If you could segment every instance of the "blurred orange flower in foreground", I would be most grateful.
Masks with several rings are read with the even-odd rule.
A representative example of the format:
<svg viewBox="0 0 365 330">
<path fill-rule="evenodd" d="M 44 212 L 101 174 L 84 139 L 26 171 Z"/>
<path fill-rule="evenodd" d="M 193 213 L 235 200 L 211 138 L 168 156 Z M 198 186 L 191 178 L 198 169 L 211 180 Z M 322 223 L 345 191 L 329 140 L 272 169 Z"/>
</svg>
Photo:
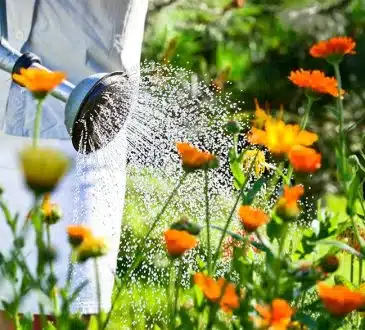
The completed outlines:
<svg viewBox="0 0 365 330">
<path fill-rule="evenodd" d="M 268 119 L 265 124 L 264 130 L 253 127 L 248 138 L 249 142 L 253 144 L 260 144 L 266 146 L 272 153 L 277 154 L 282 154 L 289 153 L 293 147 L 300 145 L 305 146 L 309 146 L 318 140 L 317 134 L 306 131 L 301 129 L 299 125 L 290 125 L 285 124 L 282 120 L 272 119 Z"/>
<path fill-rule="evenodd" d="M 226 312 L 230 312 L 234 309 L 239 308 L 239 298 L 236 293 L 236 289 L 234 284 L 228 283 L 222 278 L 218 280 L 215 280 L 210 277 L 205 275 L 202 273 L 196 273 L 194 276 L 194 283 L 202 290 L 204 294 L 207 299 L 213 302 L 219 302 L 222 309 Z M 223 295 L 222 294 L 223 287 L 224 289 L 225 287 Z"/>
<path fill-rule="evenodd" d="M 342 56 L 346 54 L 355 54 L 355 50 L 356 44 L 352 38 L 348 37 L 334 37 L 328 40 L 321 41 L 313 45 L 310 49 L 310 55 L 317 58 L 327 58 L 333 56 Z"/>
<path fill-rule="evenodd" d="M 205 167 L 208 167 L 211 162 L 217 158 L 214 155 L 208 152 L 200 150 L 199 148 L 193 146 L 189 143 L 183 142 L 179 142 L 175 144 L 182 161 L 183 167 L 192 170 L 197 169 L 201 169 Z"/>
<path fill-rule="evenodd" d="M 53 72 L 47 71 L 43 69 L 34 68 L 30 68 L 26 69 L 20 69 L 20 74 L 13 74 L 14 81 L 21 85 L 25 87 L 33 93 L 36 94 L 40 94 L 40 96 L 44 96 L 51 91 L 65 79 L 66 75 L 62 72 Z"/>
<path fill-rule="evenodd" d="M 293 83 L 299 87 L 307 89 L 314 93 L 329 94 L 335 97 L 339 96 L 338 88 L 338 84 L 337 80 L 333 77 L 328 77 L 322 72 L 318 70 L 312 70 L 314 71 L 299 69 L 301 70 L 291 71 L 289 78 Z M 341 94 L 344 94 L 344 91 L 342 89 Z"/>
<path fill-rule="evenodd" d="M 79 246 L 84 240 L 87 237 L 91 236 L 92 234 L 89 228 L 85 226 L 81 225 L 69 225 L 67 228 L 67 232 L 69 241 L 72 246 L 75 247 Z"/>
<path fill-rule="evenodd" d="M 269 219 L 268 215 L 263 211 L 259 209 L 256 209 L 248 205 L 242 205 L 239 209 L 239 216 L 242 224 L 245 230 L 250 233 L 251 232 L 255 231 L 261 226 L 267 223 Z"/>
<path fill-rule="evenodd" d="M 182 230 L 168 229 L 164 234 L 167 250 L 170 256 L 175 257 L 181 256 L 184 252 L 195 247 L 198 243 L 197 239 L 192 235 L 186 231 Z"/>
<path fill-rule="evenodd" d="M 255 307 L 260 316 L 253 319 L 256 327 L 262 329 L 279 330 L 283 330 L 287 329 L 291 322 L 291 318 L 294 313 L 294 309 L 290 306 L 286 300 L 280 299 L 274 299 L 271 304 L 271 306 L 263 305 L 258 305 Z"/>
<path fill-rule="evenodd" d="M 324 283 L 320 282 L 317 286 L 318 293 L 322 302 L 327 310 L 334 316 L 344 316 L 353 311 L 365 305 L 365 296 L 362 292 L 358 291 L 353 291 L 342 285 L 331 286 Z"/>
<path fill-rule="evenodd" d="M 276 206 L 276 210 L 277 214 L 285 220 L 290 220 L 295 218 L 299 215 L 300 211 L 300 206 L 299 208 L 298 202 L 301 197 L 304 193 L 304 187 L 301 185 L 297 185 L 292 187 L 284 185 L 284 194 L 279 198 Z"/>
<path fill-rule="evenodd" d="M 298 172 L 313 173 L 321 167 L 321 154 L 316 152 L 314 149 L 301 146 L 296 146 L 290 151 L 289 156 L 289 160 L 295 171 Z"/>
</svg>

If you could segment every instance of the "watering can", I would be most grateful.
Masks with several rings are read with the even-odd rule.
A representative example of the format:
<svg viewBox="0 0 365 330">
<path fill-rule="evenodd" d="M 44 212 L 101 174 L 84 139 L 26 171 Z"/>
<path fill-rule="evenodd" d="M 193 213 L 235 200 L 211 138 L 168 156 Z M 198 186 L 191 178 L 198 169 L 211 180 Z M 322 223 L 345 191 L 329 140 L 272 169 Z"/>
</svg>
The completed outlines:
<svg viewBox="0 0 365 330">
<path fill-rule="evenodd" d="M 65 123 L 67 130 L 71 137 L 72 143 L 76 151 L 86 154 L 93 152 L 101 148 L 110 142 L 118 133 L 124 125 L 133 101 L 133 96 L 136 90 L 136 82 L 132 75 L 128 75 L 124 72 L 117 72 L 96 74 L 85 78 L 75 86 L 66 79 L 52 91 L 51 95 L 65 103 Z M 27 68 L 31 67 L 38 68 L 50 71 L 46 67 L 42 66 L 40 58 L 32 53 L 26 53 L 22 54 L 18 51 L 11 47 L 5 38 L 0 36 L 0 69 L 12 74 L 19 73 L 21 68 Z M 4 31 L 0 34 L 4 36 Z"/>
</svg>

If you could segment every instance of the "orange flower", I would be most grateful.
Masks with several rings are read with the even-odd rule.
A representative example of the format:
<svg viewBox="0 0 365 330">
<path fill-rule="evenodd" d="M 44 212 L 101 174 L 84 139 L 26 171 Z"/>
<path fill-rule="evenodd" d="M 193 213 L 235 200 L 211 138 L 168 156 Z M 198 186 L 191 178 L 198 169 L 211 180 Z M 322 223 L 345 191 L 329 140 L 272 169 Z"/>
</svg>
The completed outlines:
<svg viewBox="0 0 365 330">
<path fill-rule="evenodd" d="M 338 84 L 337 80 L 333 77 L 328 77 L 322 72 L 318 70 L 314 70 L 312 71 L 300 69 L 301 70 L 291 71 L 289 78 L 292 82 L 299 87 L 307 89 L 315 93 L 329 94 L 335 97 L 339 97 L 338 88 Z M 344 91 L 342 89 L 341 94 L 344 94 Z"/>
<path fill-rule="evenodd" d="M 245 230 L 250 233 L 251 232 L 255 231 L 261 226 L 267 223 L 269 219 L 268 215 L 260 209 L 256 209 L 248 205 L 242 205 L 239 210 L 239 216 Z"/>
<path fill-rule="evenodd" d="M 314 149 L 301 146 L 296 146 L 290 151 L 289 156 L 289 160 L 291 164 L 296 172 L 300 172 L 313 173 L 321 167 L 321 154 L 316 152 Z"/>
<path fill-rule="evenodd" d="M 289 153 L 293 147 L 300 145 L 305 146 L 309 146 L 313 144 L 318 138 L 317 134 L 313 133 L 303 130 L 301 130 L 299 125 L 286 125 L 282 120 L 270 119 L 266 121 L 264 130 L 258 129 L 253 127 L 248 138 L 249 142 L 253 144 L 260 144 L 266 146 L 272 153 L 277 154 L 282 154 Z"/>
<path fill-rule="evenodd" d="M 20 74 L 13 74 L 14 81 L 30 90 L 35 96 L 43 97 L 49 92 L 50 92 L 65 79 L 66 75 L 62 72 L 53 72 L 47 71 L 43 69 L 34 68 L 30 68 L 26 69 L 20 69 Z"/>
<path fill-rule="evenodd" d="M 256 308 L 257 311 L 260 315 L 260 317 L 254 319 L 255 327 L 272 330 L 286 330 L 291 322 L 291 318 L 294 313 L 294 309 L 290 306 L 286 300 L 280 299 L 274 299 L 271 304 L 271 306 L 267 306 L 257 305 Z"/>
<path fill-rule="evenodd" d="M 176 145 L 180 156 L 182 160 L 182 164 L 185 169 L 192 170 L 201 169 L 205 167 L 209 167 L 213 160 L 217 158 L 209 152 L 202 151 L 188 143 L 182 142 L 177 142 Z"/>
<path fill-rule="evenodd" d="M 353 311 L 365 305 L 365 296 L 360 290 L 352 291 L 346 287 L 342 285 L 337 285 L 333 286 L 333 287 L 322 282 L 320 282 L 317 286 L 318 293 L 322 302 L 327 310 L 333 315 L 338 316 L 344 316 Z"/>
<path fill-rule="evenodd" d="M 184 252 L 193 248 L 197 245 L 198 241 L 195 237 L 186 231 L 182 230 L 168 229 L 164 234 L 167 250 L 170 256 L 177 257 L 181 256 Z"/>
<path fill-rule="evenodd" d="M 342 56 L 346 54 L 355 54 L 355 49 L 356 45 L 355 41 L 351 38 L 347 37 L 334 37 L 328 40 L 321 41 L 313 45 L 310 50 L 310 55 L 317 58 L 327 58 L 333 56 Z"/>
<path fill-rule="evenodd" d="M 202 290 L 204 294 L 207 299 L 213 302 L 219 302 L 222 309 L 226 312 L 230 312 L 234 309 L 239 308 L 239 298 L 236 293 L 236 289 L 233 283 L 228 283 L 222 278 L 217 281 L 207 276 L 202 273 L 196 273 L 194 276 L 194 283 Z M 222 293 L 223 287 L 225 288 L 223 296 Z"/>
<path fill-rule="evenodd" d="M 92 234 L 89 228 L 85 226 L 81 225 L 69 225 L 67 228 L 67 232 L 69 241 L 72 246 L 75 247 L 79 246 L 84 240 L 86 238 L 90 236 L 92 236 Z"/>
<path fill-rule="evenodd" d="M 283 196 L 279 199 L 277 203 L 276 210 L 277 214 L 285 220 L 290 220 L 294 219 L 299 215 L 300 211 L 299 207 L 298 202 L 300 198 L 304 193 L 304 189 L 302 185 L 297 185 L 293 187 L 284 186 L 284 192 Z"/>
</svg>

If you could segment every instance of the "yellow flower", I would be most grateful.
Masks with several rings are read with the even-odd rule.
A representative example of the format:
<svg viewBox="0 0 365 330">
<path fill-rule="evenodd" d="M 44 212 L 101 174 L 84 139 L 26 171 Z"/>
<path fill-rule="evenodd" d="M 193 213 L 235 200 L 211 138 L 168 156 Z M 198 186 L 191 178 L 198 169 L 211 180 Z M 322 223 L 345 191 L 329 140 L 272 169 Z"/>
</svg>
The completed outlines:
<svg viewBox="0 0 365 330">
<path fill-rule="evenodd" d="M 69 160 L 62 152 L 46 147 L 29 147 L 21 152 L 20 157 L 22 167 L 25 179 L 27 184 L 30 189 L 38 193 L 52 192 L 69 168 Z"/>
<path fill-rule="evenodd" d="M 43 69 L 34 68 L 30 68 L 26 69 L 20 69 L 20 74 L 13 74 L 14 81 L 23 86 L 33 93 L 36 98 L 43 98 L 65 79 L 66 75 L 62 72 L 53 72 L 47 71 Z"/>
<path fill-rule="evenodd" d="M 244 154 L 242 160 L 243 165 L 244 169 L 247 173 L 250 171 L 252 165 L 254 172 L 254 173 L 257 178 L 261 176 L 264 172 L 266 168 L 265 155 L 264 151 L 258 150 L 247 150 Z M 254 161 L 254 164 L 251 163 Z"/>
<path fill-rule="evenodd" d="M 266 146 L 272 153 L 277 154 L 286 154 L 290 152 L 295 146 L 309 146 L 316 142 L 318 138 L 317 134 L 313 133 L 303 130 L 301 130 L 299 125 L 294 125 L 286 124 L 281 120 L 271 119 L 266 121 L 264 130 L 258 129 L 254 127 L 251 130 L 249 138 L 249 142 L 253 144 L 260 144 Z"/>
<path fill-rule="evenodd" d="M 60 218 L 62 217 L 62 213 L 58 205 L 54 203 L 51 202 L 51 200 L 50 193 L 46 193 L 44 196 L 43 201 L 41 206 L 41 210 L 43 215 L 43 219 L 45 223 L 49 224 L 49 225 L 57 223 Z"/>
<path fill-rule="evenodd" d="M 76 250 L 77 261 L 81 263 L 86 261 L 91 258 L 97 258 L 105 255 L 106 254 L 108 249 L 104 239 L 95 237 L 92 235 L 88 236 L 86 236 Z"/>
<path fill-rule="evenodd" d="M 253 126 L 257 128 L 263 128 L 267 120 L 271 119 L 271 115 L 267 114 L 265 110 L 261 108 L 259 103 L 257 99 L 255 98 L 254 100 L 256 108 L 255 111 L 255 118 L 253 121 Z"/>
</svg>

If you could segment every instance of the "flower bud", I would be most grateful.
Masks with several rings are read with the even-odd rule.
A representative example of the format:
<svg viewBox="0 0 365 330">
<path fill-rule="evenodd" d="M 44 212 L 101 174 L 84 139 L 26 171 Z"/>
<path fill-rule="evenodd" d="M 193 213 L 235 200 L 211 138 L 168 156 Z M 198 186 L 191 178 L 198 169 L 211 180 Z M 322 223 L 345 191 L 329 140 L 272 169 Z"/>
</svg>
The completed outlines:
<svg viewBox="0 0 365 330">
<path fill-rule="evenodd" d="M 241 127 L 240 123 L 234 120 L 229 120 L 224 126 L 225 130 L 228 134 L 232 134 L 234 135 L 240 133 L 242 131 L 242 127 Z"/>
<path fill-rule="evenodd" d="M 328 255 L 326 256 L 325 256 L 320 260 L 319 265 L 323 271 L 323 272 L 328 273 L 334 273 L 339 267 L 339 259 L 334 255 Z"/>
<path fill-rule="evenodd" d="M 78 263 L 82 263 L 86 261 L 91 258 L 97 258 L 105 255 L 106 254 L 108 249 L 106 244 L 103 239 L 94 237 L 92 236 L 87 236 L 79 246 L 76 251 L 76 255 Z"/>
<path fill-rule="evenodd" d="M 173 229 L 181 231 L 186 231 L 192 235 L 198 236 L 202 228 L 197 224 L 196 224 L 189 222 L 188 218 L 184 217 L 183 217 L 177 222 L 173 223 L 170 227 L 170 229 Z"/>
</svg>

